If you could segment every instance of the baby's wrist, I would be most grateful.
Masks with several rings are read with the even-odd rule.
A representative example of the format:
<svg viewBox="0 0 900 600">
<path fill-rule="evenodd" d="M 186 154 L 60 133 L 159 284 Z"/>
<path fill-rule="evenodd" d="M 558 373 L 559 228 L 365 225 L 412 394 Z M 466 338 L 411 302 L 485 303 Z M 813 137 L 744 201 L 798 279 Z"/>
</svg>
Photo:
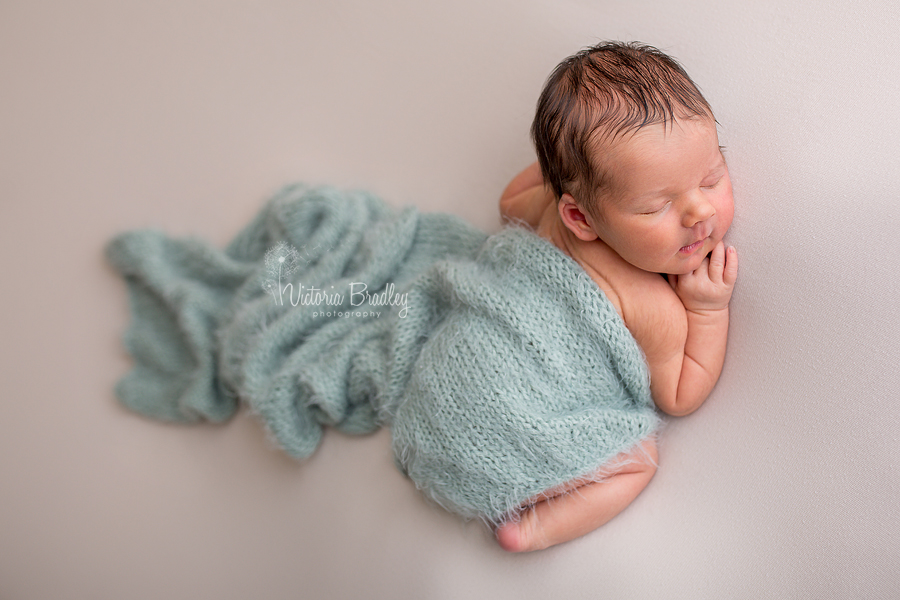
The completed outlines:
<svg viewBox="0 0 900 600">
<path fill-rule="evenodd" d="M 692 312 L 701 313 L 720 311 L 727 311 L 731 298 L 731 291 L 721 294 L 697 293 L 696 291 L 688 289 L 675 289 L 685 309 Z"/>
<path fill-rule="evenodd" d="M 723 306 L 715 305 L 691 305 L 685 304 L 685 309 L 689 316 L 705 319 L 711 319 L 728 318 L 729 307 L 727 303 Z"/>
</svg>

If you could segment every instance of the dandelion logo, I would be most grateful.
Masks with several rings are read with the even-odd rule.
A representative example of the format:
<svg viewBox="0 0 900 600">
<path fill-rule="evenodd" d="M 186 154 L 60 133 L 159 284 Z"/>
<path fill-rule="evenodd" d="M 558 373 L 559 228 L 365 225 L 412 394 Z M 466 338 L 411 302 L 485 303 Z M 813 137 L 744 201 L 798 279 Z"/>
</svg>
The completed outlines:
<svg viewBox="0 0 900 600">
<path fill-rule="evenodd" d="M 278 300 L 278 292 L 281 288 L 281 277 L 287 277 L 299 269 L 301 260 L 300 255 L 295 247 L 283 241 L 280 241 L 266 252 L 264 259 L 265 268 L 269 277 L 263 282 L 262 287 L 265 292 L 272 294 L 276 301 Z"/>
</svg>

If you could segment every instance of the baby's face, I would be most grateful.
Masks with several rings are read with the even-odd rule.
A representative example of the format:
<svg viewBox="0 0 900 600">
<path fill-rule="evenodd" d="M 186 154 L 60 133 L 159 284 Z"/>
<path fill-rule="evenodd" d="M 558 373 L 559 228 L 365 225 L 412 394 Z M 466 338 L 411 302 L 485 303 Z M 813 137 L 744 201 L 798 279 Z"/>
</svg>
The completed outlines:
<svg viewBox="0 0 900 600">
<path fill-rule="evenodd" d="M 585 216 L 600 238 L 628 262 L 646 271 L 674 274 L 685 274 L 697 269 L 705 257 L 723 237 L 732 222 L 734 207 L 729 173 L 719 146 L 715 124 L 709 119 L 697 118 L 677 121 L 667 128 L 662 124 L 645 127 L 605 148 L 604 160 L 611 174 L 611 190 L 598 202 L 599 219 Z"/>
</svg>

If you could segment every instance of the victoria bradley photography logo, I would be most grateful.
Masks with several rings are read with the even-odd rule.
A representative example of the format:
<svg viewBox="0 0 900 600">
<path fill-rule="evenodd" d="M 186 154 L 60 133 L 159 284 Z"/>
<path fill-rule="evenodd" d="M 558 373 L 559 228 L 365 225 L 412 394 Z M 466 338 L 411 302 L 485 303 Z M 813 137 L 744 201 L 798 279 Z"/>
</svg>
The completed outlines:
<svg viewBox="0 0 900 600">
<path fill-rule="evenodd" d="M 262 283 L 263 290 L 271 295 L 277 305 L 308 306 L 322 307 L 313 313 L 313 317 L 380 317 L 382 313 L 381 307 L 399 307 L 398 316 L 404 319 L 408 314 L 407 293 L 396 293 L 394 283 L 387 284 L 383 289 L 376 292 L 370 292 L 365 282 L 351 282 L 341 289 L 330 286 L 327 290 L 313 286 L 306 286 L 299 282 L 294 283 L 289 280 L 290 275 L 298 271 L 301 265 L 306 262 L 299 252 L 294 246 L 282 241 L 269 248 L 265 255 L 264 260 L 267 278 Z M 345 304 L 349 298 L 349 308 Z"/>
</svg>

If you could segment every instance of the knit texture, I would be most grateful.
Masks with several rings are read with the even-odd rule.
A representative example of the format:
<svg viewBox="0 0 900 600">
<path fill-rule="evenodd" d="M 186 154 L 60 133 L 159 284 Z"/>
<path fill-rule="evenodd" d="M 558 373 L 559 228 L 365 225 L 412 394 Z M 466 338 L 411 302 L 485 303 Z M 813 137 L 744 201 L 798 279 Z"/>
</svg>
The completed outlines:
<svg viewBox="0 0 900 600">
<path fill-rule="evenodd" d="M 107 247 L 107 257 L 127 280 L 133 320 L 123 339 L 136 365 L 117 385 L 117 395 L 127 407 L 155 418 L 182 422 L 227 420 L 243 401 L 259 415 L 277 442 L 292 456 L 303 459 L 316 451 L 325 425 L 361 434 L 388 423 L 392 430 L 395 462 L 425 494 L 457 514 L 499 522 L 541 492 L 591 473 L 654 432 L 660 422 L 650 399 L 648 370 L 641 351 L 609 301 L 577 263 L 527 229 L 509 228 L 489 237 L 452 215 L 418 213 L 415 209 L 393 210 L 371 194 L 297 185 L 284 188 L 223 251 L 195 239 L 174 240 L 157 231 L 135 231 L 118 236 Z"/>
</svg>

